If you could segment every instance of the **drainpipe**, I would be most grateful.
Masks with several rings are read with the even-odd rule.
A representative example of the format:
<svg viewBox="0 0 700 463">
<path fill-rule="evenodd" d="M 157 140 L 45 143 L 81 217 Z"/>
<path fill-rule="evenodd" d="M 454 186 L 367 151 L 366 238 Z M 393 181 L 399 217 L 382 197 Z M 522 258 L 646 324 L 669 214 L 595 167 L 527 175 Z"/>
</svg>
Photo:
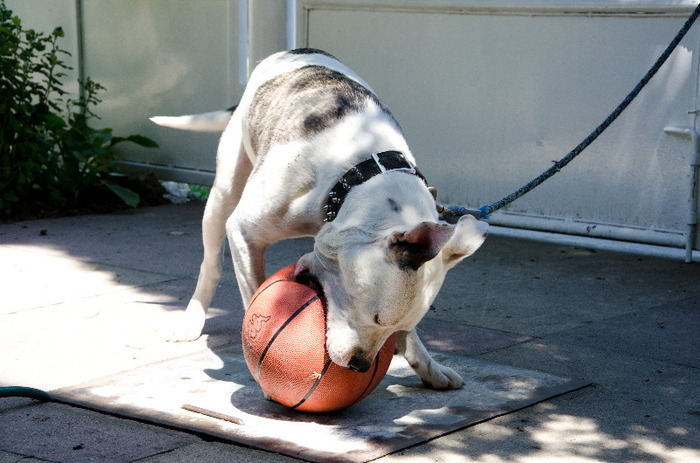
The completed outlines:
<svg viewBox="0 0 700 463">
<path fill-rule="evenodd" d="M 86 80 L 85 69 L 85 46 L 84 25 L 83 4 L 83 0 L 75 0 L 76 25 L 77 35 L 77 63 L 78 79 L 80 83 L 79 88 L 79 99 L 83 104 L 86 96 L 84 86 Z M 86 105 L 81 105 L 81 113 L 85 116 Z"/>
<path fill-rule="evenodd" d="M 697 190 L 698 174 L 698 167 L 700 164 L 700 156 L 698 148 L 698 133 L 693 127 L 681 127 L 669 126 L 664 128 L 664 131 L 669 134 L 689 136 L 691 140 L 692 147 L 690 161 L 691 172 L 690 185 L 690 190 L 686 238 L 686 254 L 685 263 L 692 263 L 692 252 L 697 226 L 698 216 L 697 212 L 698 198 Z"/>
</svg>

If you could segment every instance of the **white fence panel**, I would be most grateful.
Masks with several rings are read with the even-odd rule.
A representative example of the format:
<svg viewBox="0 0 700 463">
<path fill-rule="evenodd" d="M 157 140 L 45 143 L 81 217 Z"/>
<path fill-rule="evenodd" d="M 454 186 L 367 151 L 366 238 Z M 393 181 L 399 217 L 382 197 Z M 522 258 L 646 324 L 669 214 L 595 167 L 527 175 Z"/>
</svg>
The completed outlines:
<svg viewBox="0 0 700 463">
<path fill-rule="evenodd" d="M 223 109 L 237 102 L 241 92 L 237 74 L 237 2 L 233 0 L 148 0 L 101 0 L 84 2 L 85 53 L 86 73 L 109 89 L 100 108 L 104 123 L 122 134 L 141 133 L 154 139 L 161 145 L 159 150 L 138 149 L 124 145 L 122 152 L 124 160 L 161 166 L 159 176 L 202 183 L 210 182 L 215 166 L 215 155 L 219 134 L 197 133 L 163 129 L 152 124 L 147 118 L 156 115 L 179 115 Z"/>
<path fill-rule="evenodd" d="M 307 45 L 329 51 L 361 74 L 394 112 L 422 168 L 445 202 L 477 207 L 494 202 L 531 180 L 574 147 L 614 109 L 656 60 L 694 8 L 694 3 L 600 1 L 579 3 L 557 1 L 310 1 L 304 1 Z M 690 140 L 664 133 L 668 125 L 695 126 L 696 115 L 688 113 L 697 107 L 699 25 L 695 26 L 659 73 L 612 127 L 563 171 L 491 218 L 491 223 L 683 246 L 689 195 Z"/>
<path fill-rule="evenodd" d="M 394 112 L 424 172 L 438 189 L 442 202 L 478 207 L 498 200 L 538 175 L 587 136 L 629 92 L 665 48 L 696 4 L 688 0 L 592 0 L 583 2 L 528 0 L 298 0 L 297 44 L 328 50 L 362 75 Z M 123 146 L 122 157 L 129 162 L 155 169 L 161 177 L 205 184 L 211 182 L 218 135 L 162 129 L 147 121 L 150 116 L 205 112 L 236 104 L 241 94 L 239 54 L 239 25 L 255 24 L 253 36 L 267 38 L 265 23 L 277 39 L 256 42 L 262 49 L 280 38 L 280 12 L 286 0 L 259 0 L 239 18 L 239 0 L 7 0 L 7 5 L 23 18 L 25 25 L 47 31 L 60 24 L 67 31 L 63 47 L 74 53 L 75 81 L 79 62 L 87 75 L 106 86 L 97 125 L 112 127 L 118 135 L 140 133 L 155 139 L 162 148 L 154 151 Z M 700 26 L 696 24 L 660 72 L 608 131 L 559 174 L 490 219 L 495 224 L 679 246 L 683 246 L 688 217 L 691 139 L 665 133 L 665 126 L 696 126 L 698 99 L 698 61 Z M 82 6 L 82 21 L 78 20 L 76 6 Z M 78 45 L 81 32 L 84 46 L 81 54 Z"/>
<path fill-rule="evenodd" d="M 117 135 L 143 134 L 159 142 L 160 150 L 144 149 L 126 144 L 118 145 L 123 160 L 156 171 L 160 177 L 204 184 L 212 182 L 219 134 L 187 132 L 159 128 L 149 121 L 150 116 L 188 114 L 226 108 L 237 103 L 243 88 L 238 79 L 238 0 L 86 0 L 7 0 L 8 7 L 21 17 L 26 26 L 49 32 L 58 24 L 64 28 L 67 37 L 60 44 L 74 55 L 69 63 L 76 69 L 66 79 L 77 95 L 78 65 L 82 64 L 85 74 L 105 86 L 107 90 L 99 95 L 103 101 L 95 110 L 102 119 L 92 123 L 98 127 L 111 127 Z M 78 46 L 78 38 L 81 33 L 83 38 L 82 55 Z M 82 15 L 78 19 L 77 6 L 81 7 Z"/>
<path fill-rule="evenodd" d="M 75 7 L 75 0 L 53 0 L 49 2 L 45 0 L 5 0 L 6 8 L 12 10 L 13 14 L 20 17 L 23 29 L 33 29 L 38 32 L 42 32 L 48 35 L 57 27 L 61 27 L 65 35 L 59 42 L 59 46 L 70 53 L 71 57 L 61 57 L 65 63 L 74 69 L 67 71 L 64 80 L 64 89 L 76 95 L 78 91 L 78 73 L 79 61 L 77 15 Z"/>
</svg>

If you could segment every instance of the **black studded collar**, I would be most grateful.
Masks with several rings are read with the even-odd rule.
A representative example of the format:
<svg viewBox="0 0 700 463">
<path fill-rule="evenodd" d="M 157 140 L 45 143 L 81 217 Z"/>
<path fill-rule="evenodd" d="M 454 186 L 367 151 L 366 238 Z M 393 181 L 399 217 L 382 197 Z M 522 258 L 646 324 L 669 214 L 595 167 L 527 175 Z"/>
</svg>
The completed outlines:
<svg viewBox="0 0 700 463">
<path fill-rule="evenodd" d="M 418 176 L 428 187 L 428 183 L 425 178 L 411 161 L 407 160 L 403 152 L 391 150 L 378 153 L 373 153 L 370 158 L 356 165 L 346 172 L 338 181 L 329 193 L 325 204 L 323 210 L 325 217 L 325 222 L 332 222 L 337 216 L 338 212 L 351 188 L 360 184 L 379 174 L 389 171 L 400 171 Z"/>
</svg>

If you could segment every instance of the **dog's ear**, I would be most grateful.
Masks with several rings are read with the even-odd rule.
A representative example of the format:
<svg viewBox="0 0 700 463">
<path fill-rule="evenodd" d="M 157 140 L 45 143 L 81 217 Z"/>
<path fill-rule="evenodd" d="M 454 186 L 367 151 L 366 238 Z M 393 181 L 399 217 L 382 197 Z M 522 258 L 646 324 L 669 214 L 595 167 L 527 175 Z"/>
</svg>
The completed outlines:
<svg viewBox="0 0 700 463">
<path fill-rule="evenodd" d="M 456 265 L 458 262 L 472 254 L 483 244 L 488 233 L 488 223 L 476 219 L 471 215 L 466 215 L 461 217 L 455 227 L 455 231 L 451 238 L 445 245 L 443 249 L 443 258 L 446 264 L 450 266 Z"/>
<path fill-rule="evenodd" d="M 456 229 L 450 225 L 431 222 L 422 222 L 411 229 L 407 231 L 399 231 L 393 232 L 389 238 L 387 251 L 389 260 L 397 264 L 400 268 L 416 270 L 422 265 L 435 257 L 450 239 Z"/>
</svg>

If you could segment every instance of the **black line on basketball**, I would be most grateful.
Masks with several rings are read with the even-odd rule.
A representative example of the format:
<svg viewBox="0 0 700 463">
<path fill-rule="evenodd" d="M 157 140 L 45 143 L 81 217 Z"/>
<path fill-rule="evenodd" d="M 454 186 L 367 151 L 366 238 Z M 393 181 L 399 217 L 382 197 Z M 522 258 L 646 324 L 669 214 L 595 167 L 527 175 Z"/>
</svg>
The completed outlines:
<svg viewBox="0 0 700 463">
<path fill-rule="evenodd" d="M 360 401 L 360 400 L 364 395 L 371 385 L 377 373 L 379 366 L 379 353 L 375 359 L 375 367 L 371 377 L 365 388 L 361 394 L 358 397 L 351 405 L 353 405 Z"/>
<path fill-rule="evenodd" d="M 326 362 L 322 371 L 316 380 L 303 399 L 295 405 L 289 408 L 295 409 L 304 403 L 311 395 L 314 391 L 330 366 L 332 362 L 329 358 Z"/>
<path fill-rule="evenodd" d="M 288 318 L 280 327 L 277 331 L 270 339 L 268 343 L 262 353 L 258 362 L 256 370 L 256 381 L 260 381 L 260 372 L 263 361 L 269 349 L 275 340 L 278 336 L 293 319 L 298 315 L 307 307 L 314 302 L 319 299 L 319 295 L 316 295 L 308 301 L 303 305 Z"/>
<path fill-rule="evenodd" d="M 267 286 L 257 293 L 254 298 L 250 301 L 248 305 L 249 307 L 253 305 L 253 304 L 262 293 L 263 293 L 269 288 L 275 284 L 286 281 L 288 281 L 289 280 L 281 279 L 277 279 L 279 280 L 275 280 L 267 285 Z"/>
</svg>

